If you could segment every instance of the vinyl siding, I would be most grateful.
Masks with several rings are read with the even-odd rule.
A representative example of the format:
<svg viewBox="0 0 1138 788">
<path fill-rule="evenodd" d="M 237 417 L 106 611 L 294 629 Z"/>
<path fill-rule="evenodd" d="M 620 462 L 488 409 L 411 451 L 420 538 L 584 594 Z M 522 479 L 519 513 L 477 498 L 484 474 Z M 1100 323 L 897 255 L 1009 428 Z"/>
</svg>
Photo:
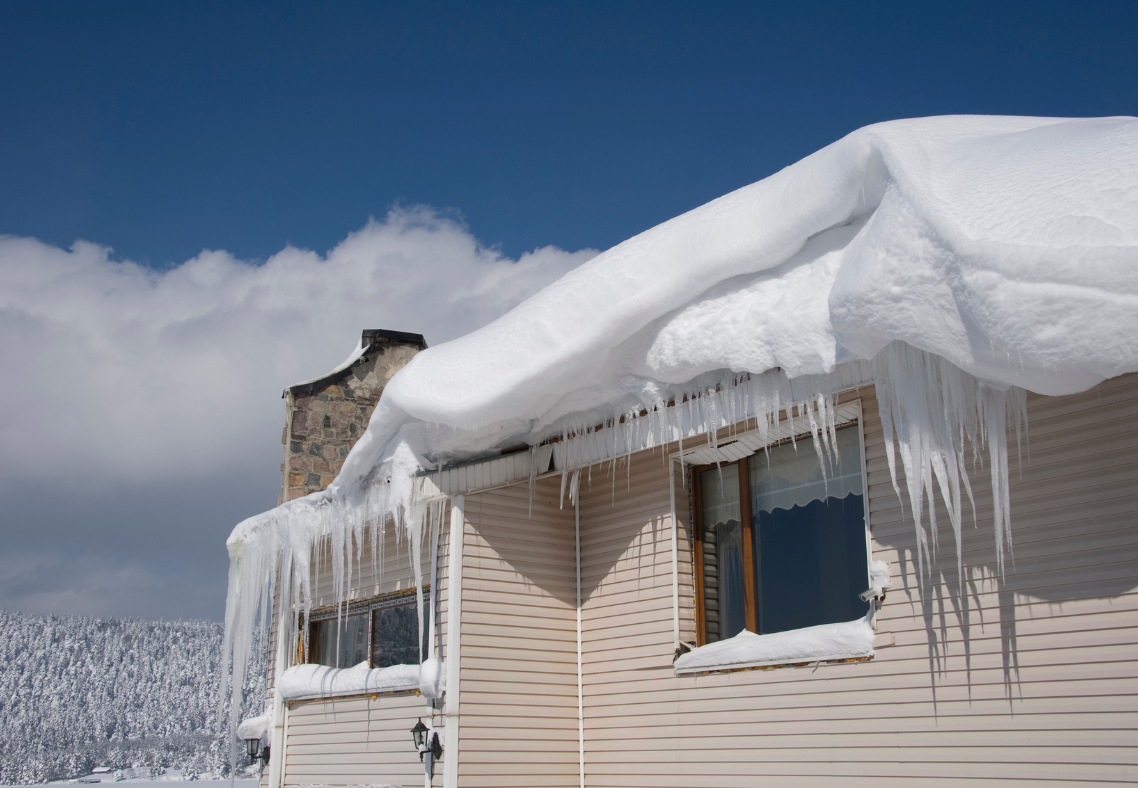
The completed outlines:
<svg viewBox="0 0 1138 788">
<path fill-rule="evenodd" d="M 924 586 L 916 576 L 912 519 L 891 487 L 872 387 L 862 389 L 873 554 L 892 565 L 893 585 L 878 616 L 878 641 L 886 643 L 871 662 L 677 677 L 672 672 L 671 546 L 667 472 L 657 452 L 634 455 L 631 468 L 617 467 L 615 480 L 596 473 L 583 498 L 581 514 L 587 786 L 910 785 L 986 785 L 1013 781 L 1038 785 L 1107 784 L 1138 779 L 1138 537 L 1138 376 L 1128 375 L 1071 398 L 1029 397 L 1030 442 L 1021 472 L 1013 455 L 1011 484 L 1014 555 L 1003 578 L 995 570 L 988 470 L 970 467 L 979 523 L 974 527 L 968 508 L 963 536 L 965 575 L 962 595 L 948 515 L 940 508 L 939 552 Z M 683 636 L 694 637 L 686 522 L 681 560 Z M 686 491 L 677 483 L 677 516 L 685 515 Z"/>
<path fill-rule="evenodd" d="M 912 514 L 892 490 L 872 386 L 850 395 L 862 398 L 873 557 L 891 562 L 893 585 L 878 616 L 878 650 L 873 661 L 677 677 L 673 672 L 670 472 L 658 450 L 596 468 L 582 482 L 581 521 L 586 782 L 588 786 L 842 786 L 999 784 L 1098 785 L 1138 780 L 1138 515 L 1138 376 L 1129 374 L 1072 397 L 1029 396 L 1030 435 L 1021 472 L 1012 443 L 1012 526 L 1015 548 L 1003 578 L 995 570 L 988 469 L 969 467 L 978 522 L 965 502 L 963 594 L 947 514 L 940 507 L 938 553 L 924 582 L 916 576 Z M 559 507 L 560 478 L 466 496 L 462 641 L 462 730 L 459 786 L 576 786 L 578 779 L 573 509 Z M 411 694 L 297 703 L 289 713 L 285 784 L 421 784 L 423 775 L 406 731 L 429 706 L 423 698 Z M 680 637 L 694 643 L 695 619 L 686 476 L 673 467 L 680 562 Z M 405 544 L 385 550 L 383 580 L 366 564 L 354 583 L 362 596 L 411 586 Z M 446 632 L 446 530 L 441 538 L 439 632 Z M 330 575 L 317 588 L 322 600 L 330 591 Z"/>
<path fill-rule="evenodd" d="M 293 703 L 288 715 L 285 785 L 366 785 L 383 784 L 423 786 L 423 767 L 413 746 L 410 730 L 419 717 L 429 718 L 430 702 L 415 693 L 375 697 L 357 697 Z"/>
<path fill-rule="evenodd" d="M 284 785 L 366 785 L 370 784 L 423 785 L 423 768 L 411 742 L 410 730 L 420 717 L 442 727 L 441 714 L 433 711 L 431 702 L 414 692 L 368 697 L 364 696 L 295 702 L 290 705 L 286 722 Z M 410 563 L 409 541 L 390 526 L 385 530 L 383 550 L 373 563 L 370 541 L 365 541 L 361 562 L 354 563 L 350 598 L 357 599 L 414 587 L 415 583 Z M 444 514 L 439 546 L 437 626 L 440 654 L 445 657 L 449 509 Z M 314 588 L 314 606 L 333 605 L 330 554 L 326 548 L 318 565 L 318 573 Z M 430 536 L 425 533 L 422 548 L 423 583 L 430 583 Z M 436 766 L 433 783 L 442 786 L 442 767 Z M 274 640 L 270 641 L 269 672 L 272 681 Z M 274 604 L 273 632 L 279 623 L 279 608 Z M 269 769 L 265 769 L 260 785 L 267 786 Z"/>
<path fill-rule="evenodd" d="M 462 603 L 461 730 L 459 784 L 462 788 L 522 786 L 577 786 L 579 776 L 576 669 L 576 588 L 573 508 L 559 506 L 560 479 L 536 481 L 531 495 L 528 483 L 466 497 Z"/>
</svg>

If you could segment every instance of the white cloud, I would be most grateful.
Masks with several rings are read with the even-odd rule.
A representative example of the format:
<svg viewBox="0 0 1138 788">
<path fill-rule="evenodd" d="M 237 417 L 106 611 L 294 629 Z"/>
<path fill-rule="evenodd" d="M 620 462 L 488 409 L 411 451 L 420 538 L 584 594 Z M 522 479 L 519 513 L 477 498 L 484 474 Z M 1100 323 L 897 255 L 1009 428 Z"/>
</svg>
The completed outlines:
<svg viewBox="0 0 1138 788">
<path fill-rule="evenodd" d="M 260 265 L 239 260 L 224 251 L 206 251 L 171 270 L 159 271 L 112 259 L 107 248 L 79 241 L 68 251 L 28 238 L 0 237 L 0 364 L 5 380 L 0 400 L 0 471 L 10 479 L 82 478 L 85 482 L 190 479 L 279 463 L 283 412 L 278 395 L 286 385 L 327 372 L 349 353 L 364 327 L 420 332 L 434 345 L 479 327 L 596 253 L 590 250 L 573 253 L 547 246 L 513 260 L 481 244 L 463 225 L 429 208 L 394 209 L 383 221 L 371 221 L 324 256 L 288 246 Z"/>
</svg>

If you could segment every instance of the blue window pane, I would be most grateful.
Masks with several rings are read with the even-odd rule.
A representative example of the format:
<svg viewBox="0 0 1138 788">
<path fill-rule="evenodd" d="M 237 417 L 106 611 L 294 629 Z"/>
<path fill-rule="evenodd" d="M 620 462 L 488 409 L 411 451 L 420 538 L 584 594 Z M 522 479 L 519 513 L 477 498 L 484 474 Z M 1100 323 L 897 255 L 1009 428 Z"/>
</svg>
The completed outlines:
<svg viewBox="0 0 1138 788">
<path fill-rule="evenodd" d="M 751 490 L 757 621 L 760 633 L 772 633 L 820 624 L 850 621 L 865 615 L 869 606 L 857 596 L 868 587 L 868 563 L 858 429 L 839 430 L 835 457 L 825 456 L 826 474 L 812 445 L 785 444 L 756 454 L 749 461 Z"/>
<path fill-rule="evenodd" d="M 330 667 L 345 668 L 351 667 L 368 660 L 367 647 L 368 621 L 366 615 L 354 615 L 338 619 L 329 619 L 316 624 L 318 644 L 317 654 L 319 663 Z"/>
<path fill-rule="evenodd" d="M 373 667 L 380 668 L 403 664 L 419 664 L 426 655 L 428 646 L 427 627 L 423 627 L 421 643 L 417 644 L 419 632 L 419 623 L 416 604 L 413 603 L 378 609 L 373 612 L 373 633 L 372 656 Z M 429 596 L 424 595 L 424 610 L 429 604 Z"/>
<path fill-rule="evenodd" d="M 755 564 L 757 568 L 758 625 L 760 633 L 772 633 L 821 624 L 850 621 L 865 615 L 869 605 L 857 596 L 868 587 L 863 497 L 852 493 L 842 500 L 832 497 L 787 510 L 777 509 L 772 512 L 759 512 L 755 517 Z"/>
</svg>

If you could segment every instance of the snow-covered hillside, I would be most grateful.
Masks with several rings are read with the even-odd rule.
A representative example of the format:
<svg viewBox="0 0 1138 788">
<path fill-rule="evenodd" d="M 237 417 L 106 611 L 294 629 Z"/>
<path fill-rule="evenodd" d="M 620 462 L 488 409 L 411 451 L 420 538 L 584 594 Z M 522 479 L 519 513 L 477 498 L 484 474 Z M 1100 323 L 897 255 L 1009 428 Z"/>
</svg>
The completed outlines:
<svg viewBox="0 0 1138 788">
<path fill-rule="evenodd" d="M 0 785 L 27 784 L 78 776 L 97 766 L 120 768 L 151 766 L 178 767 L 184 775 L 219 774 L 228 769 L 228 744 L 218 725 L 222 625 L 208 621 L 155 622 L 0 612 Z M 264 651 L 255 647 L 245 695 L 245 706 L 252 715 L 263 709 Z"/>
</svg>

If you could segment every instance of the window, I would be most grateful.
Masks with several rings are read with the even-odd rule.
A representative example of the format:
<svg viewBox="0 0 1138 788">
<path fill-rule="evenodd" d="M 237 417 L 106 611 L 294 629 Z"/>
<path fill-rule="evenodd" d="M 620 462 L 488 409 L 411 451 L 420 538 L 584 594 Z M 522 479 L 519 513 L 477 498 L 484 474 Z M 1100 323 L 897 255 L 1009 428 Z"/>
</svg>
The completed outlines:
<svg viewBox="0 0 1138 788">
<path fill-rule="evenodd" d="M 763 635 L 816 625 L 851 621 L 866 615 L 870 604 L 858 598 L 869 583 L 868 548 L 860 434 L 856 423 L 838 428 L 836 451 L 820 460 L 810 438 L 784 441 L 730 464 L 695 467 L 693 471 L 694 512 L 696 519 L 697 613 L 701 645 L 732 637 L 745 629 Z"/>
<path fill-rule="evenodd" d="M 401 664 L 419 664 L 429 648 L 429 634 L 425 625 L 421 641 L 417 643 L 419 629 L 415 589 L 350 603 L 340 617 L 335 607 L 313 611 L 308 636 L 308 662 L 339 668 L 349 668 L 365 662 L 372 668 L 381 668 Z M 430 600 L 429 586 L 423 590 L 425 610 L 429 608 Z"/>
</svg>

